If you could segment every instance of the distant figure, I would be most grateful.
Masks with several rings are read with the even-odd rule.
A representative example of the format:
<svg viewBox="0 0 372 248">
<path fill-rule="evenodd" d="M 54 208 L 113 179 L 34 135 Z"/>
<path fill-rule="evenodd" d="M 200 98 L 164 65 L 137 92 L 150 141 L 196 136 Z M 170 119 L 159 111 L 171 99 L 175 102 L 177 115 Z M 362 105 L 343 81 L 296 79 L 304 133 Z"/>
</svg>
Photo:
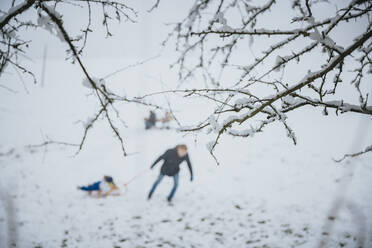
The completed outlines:
<svg viewBox="0 0 372 248">
<path fill-rule="evenodd" d="M 102 181 L 98 181 L 90 185 L 86 186 L 79 186 L 78 189 L 80 190 L 87 191 L 89 195 L 92 195 L 92 192 L 97 192 L 97 196 L 99 197 L 103 196 L 107 196 L 114 192 L 118 195 L 120 194 L 119 192 L 119 188 L 114 182 L 112 177 L 110 176 L 104 176 L 103 180 Z"/>
<path fill-rule="evenodd" d="M 174 119 L 170 112 L 166 112 L 164 118 L 160 119 L 160 121 L 162 124 L 162 128 L 169 129 L 170 127 L 169 128 L 169 123 Z"/>
<path fill-rule="evenodd" d="M 179 165 L 185 160 L 187 164 L 190 172 L 190 181 L 193 181 L 193 173 L 191 163 L 187 151 L 187 146 L 182 144 L 168 150 L 162 155 L 152 164 L 151 169 L 156 165 L 159 161 L 164 160 L 163 164 L 161 168 L 160 173 L 157 179 L 153 185 L 148 195 L 148 199 L 151 199 L 153 193 L 158 185 L 162 180 L 164 176 L 172 176 L 174 180 L 174 184 L 169 196 L 168 195 L 167 199 L 170 203 L 176 191 L 178 186 L 179 174 L 178 174 L 180 169 Z"/>
<path fill-rule="evenodd" d="M 156 114 L 152 111 L 150 111 L 150 116 L 147 118 L 145 118 L 145 128 L 146 130 L 151 128 L 154 127 L 155 127 L 156 123 Z"/>
</svg>

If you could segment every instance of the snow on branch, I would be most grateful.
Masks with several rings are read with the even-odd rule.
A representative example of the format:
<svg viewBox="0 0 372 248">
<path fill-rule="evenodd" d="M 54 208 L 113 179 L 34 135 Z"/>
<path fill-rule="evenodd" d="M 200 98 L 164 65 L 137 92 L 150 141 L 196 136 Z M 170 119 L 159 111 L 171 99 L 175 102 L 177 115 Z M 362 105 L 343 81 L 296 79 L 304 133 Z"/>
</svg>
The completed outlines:
<svg viewBox="0 0 372 248">
<path fill-rule="evenodd" d="M 283 11 L 280 1 L 262 1 L 257 6 L 247 1 L 204 1 L 196 1 L 185 18 L 177 23 L 164 44 L 169 44 L 173 37 L 175 48 L 179 55 L 171 67 L 177 67 L 180 82 L 185 82 L 192 78 L 201 78 L 207 89 L 191 89 L 184 84 L 185 89 L 168 92 L 179 93 L 183 92 L 186 96 L 200 96 L 218 105 L 208 117 L 194 126 L 181 128 L 185 132 L 199 132 L 205 129 L 207 133 L 216 137 L 207 146 L 212 155 L 223 133 L 239 137 L 250 137 L 263 130 L 267 125 L 277 121 L 281 123 L 295 144 L 297 139 L 293 130 L 287 121 L 286 113 L 308 106 L 323 107 L 323 113 L 327 115 L 327 109 L 336 109 L 336 114 L 350 112 L 367 115 L 371 115 L 372 108 L 368 101 L 368 94 L 362 86 L 368 83 L 366 75 L 372 73 L 371 56 L 372 47 L 371 38 L 371 24 L 369 14 L 372 9 L 372 4 L 367 1 L 351 1 L 331 11 L 327 18 L 317 19 L 320 1 L 294 0 L 291 9 L 286 10 L 282 20 L 277 24 L 269 20 L 271 11 Z M 354 75 L 351 81 L 360 97 L 348 103 L 338 89 L 345 81 L 346 72 L 349 76 L 351 71 Z M 334 35 L 336 29 L 341 30 L 347 22 L 359 31 L 348 44 Z M 302 73 L 302 78 L 288 80 L 288 67 Z M 265 40 L 266 47 L 257 51 L 255 43 L 261 40 Z M 301 61 L 310 58 L 316 63 L 310 68 Z M 272 93 L 265 96 L 256 89 L 263 87 Z M 254 57 L 246 55 L 248 43 Z M 280 22 L 287 22 L 284 27 Z M 365 24 L 361 30 L 361 23 Z"/>
<path fill-rule="evenodd" d="M 339 56 L 335 57 L 331 63 L 320 70 L 315 72 L 310 72 L 297 84 L 271 97 L 266 101 L 261 104 L 256 108 L 238 117 L 230 117 L 225 120 L 220 127 L 218 131 L 218 134 L 212 146 L 208 146 L 212 149 L 209 150 L 212 152 L 217 144 L 220 137 L 223 133 L 235 123 L 241 124 L 251 118 L 260 113 L 276 101 L 300 89 L 326 74 L 338 65 L 345 57 L 349 55 L 360 46 L 364 44 L 372 35 L 372 30 L 364 35 L 342 53 Z"/>
<path fill-rule="evenodd" d="M 264 35 L 268 36 L 283 35 L 299 35 L 308 36 L 311 34 L 307 32 L 299 29 L 297 30 L 276 30 L 262 29 L 244 30 L 232 29 L 228 30 L 220 29 L 218 30 L 210 30 L 190 33 L 190 35 L 197 35 L 199 36 L 205 34 L 218 34 L 222 37 L 228 37 L 234 35 L 249 35 L 253 36 L 258 35 L 256 36 Z"/>
<path fill-rule="evenodd" d="M 81 140 L 78 146 L 78 153 L 82 150 L 89 131 L 97 120 L 101 118 L 107 121 L 108 126 L 112 131 L 117 139 L 120 143 L 124 156 L 127 155 L 124 145 L 124 140 L 120 133 L 120 129 L 115 125 L 115 121 L 119 120 L 125 127 L 125 123 L 122 119 L 116 106 L 117 102 L 140 104 L 145 106 L 160 107 L 148 102 L 114 93 L 109 88 L 107 83 L 103 78 L 95 77 L 89 73 L 81 58 L 81 56 L 88 40 L 88 34 L 93 32 L 93 23 L 97 18 L 92 18 L 95 14 L 95 10 L 102 11 L 103 18 L 102 23 L 106 30 L 106 36 L 113 36 L 109 28 L 113 19 L 119 21 L 123 20 L 134 22 L 137 16 L 137 12 L 123 1 L 109 0 L 76 0 L 72 3 L 66 0 L 56 0 L 44 1 L 26 0 L 12 7 L 7 11 L 2 10 L 3 15 L 0 18 L 0 29 L 2 35 L 0 39 L 0 78 L 7 69 L 8 64 L 13 66 L 23 83 L 23 74 L 27 74 L 31 75 L 35 83 L 38 83 L 33 73 L 23 66 L 20 58 L 26 57 L 28 45 L 33 41 L 26 41 L 22 40 L 21 32 L 30 32 L 30 30 L 45 29 L 62 42 L 66 43 L 68 47 L 66 54 L 73 63 L 77 62 L 84 75 L 83 85 L 91 89 L 99 105 L 99 111 L 84 126 L 84 132 Z M 82 8 L 86 13 L 86 18 L 89 24 L 82 24 L 84 28 L 80 29 L 82 33 L 75 34 L 67 32 L 68 28 L 65 27 L 64 14 L 62 10 L 66 11 L 67 6 L 73 8 Z M 25 11 L 34 11 L 37 16 L 36 23 L 32 20 L 26 20 Z M 122 68 L 107 76 L 108 77 L 124 70 Z M 8 89 L 6 85 L 1 88 Z M 144 63 L 139 61 L 138 65 Z M 75 25 L 80 25 L 80 23 L 75 23 Z M 65 8 L 58 8 L 64 6 Z"/>
<path fill-rule="evenodd" d="M 0 17 L 0 29 L 2 30 L 4 26 L 8 24 L 11 19 L 20 14 L 21 14 L 32 6 L 36 1 L 37 0 L 27 0 L 17 5 L 10 8 L 7 12 L 7 13 Z"/>
<path fill-rule="evenodd" d="M 341 158 L 339 159 L 334 159 L 334 161 L 340 163 L 338 162 L 342 162 L 342 161 L 347 158 L 351 158 L 356 157 L 369 152 L 372 152 L 372 145 L 369 146 L 365 148 L 365 149 L 361 151 L 356 153 L 346 154 Z"/>
</svg>

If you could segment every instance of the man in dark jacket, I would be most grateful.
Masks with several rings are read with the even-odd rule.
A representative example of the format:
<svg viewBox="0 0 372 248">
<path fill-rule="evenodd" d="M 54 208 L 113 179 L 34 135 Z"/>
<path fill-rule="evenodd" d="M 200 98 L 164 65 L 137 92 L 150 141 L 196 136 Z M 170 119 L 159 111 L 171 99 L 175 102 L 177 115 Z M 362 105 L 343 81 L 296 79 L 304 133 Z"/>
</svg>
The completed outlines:
<svg viewBox="0 0 372 248">
<path fill-rule="evenodd" d="M 187 145 L 178 145 L 174 148 L 168 150 L 162 155 L 152 164 L 151 169 L 161 160 L 164 160 L 163 164 L 161 168 L 160 173 L 157 179 L 153 185 L 148 195 L 148 199 L 151 199 L 152 195 L 156 188 L 163 178 L 165 176 L 172 176 L 174 180 L 174 185 L 167 199 L 170 203 L 174 195 L 178 186 L 178 182 L 179 176 L 178 174 L 180 169 L 179 165 L 185 160 L 187 164 L 190 172 L 190 180 L 193 181 L 193 175 L 191 163 L 187 151 Z"/>
</svg>

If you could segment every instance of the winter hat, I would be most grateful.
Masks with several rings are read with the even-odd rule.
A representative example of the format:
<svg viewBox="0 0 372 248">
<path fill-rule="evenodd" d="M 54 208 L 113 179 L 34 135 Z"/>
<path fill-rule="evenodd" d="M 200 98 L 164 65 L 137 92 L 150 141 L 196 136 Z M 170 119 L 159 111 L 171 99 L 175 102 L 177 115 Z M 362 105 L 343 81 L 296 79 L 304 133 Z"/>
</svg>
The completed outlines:
<svg viewBox="0 0 372 248">
<path fill-rule="evenodd" d="M 113 178 L 110 176 L 104 176 L 105 181 L 109 183 L 112 183 L 113 182 Z"/>
</svg>

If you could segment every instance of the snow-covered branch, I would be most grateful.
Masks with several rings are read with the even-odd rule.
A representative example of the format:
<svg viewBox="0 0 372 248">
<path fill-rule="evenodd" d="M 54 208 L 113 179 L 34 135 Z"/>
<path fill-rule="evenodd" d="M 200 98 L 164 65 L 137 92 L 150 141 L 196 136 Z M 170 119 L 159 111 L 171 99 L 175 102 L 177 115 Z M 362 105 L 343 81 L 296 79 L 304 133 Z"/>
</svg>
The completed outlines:
<svg viewBox="0 0 372 248">
<path fill-rule="evenodd" d="M 5 25 L 9 24 L 10 20 L 16 16 L 20 14 L 21 14 L 32 6 L 36 1 L 37 0 L 27 0 L 17 5 L 10 8 L 7 13 L 0 17 L 0 29 L 2 30 Z"/>
<path fill-rule="evenodd" d="M 66 55 L 73 63 L 77 62 L 85 77 L 82 84 L 91 89 L 100 106 L 98 112 L 94 117 L 91 122 L 84 126 L 84 133 L 79 143 L 77 152 L 81 151 L 87 137 L 88 131 L 92 128 L 94 123 L 101 117 L 108 122 L 108 127 L 113 131 L 115 137 L 119 141 L 124 155 L 126 155 L 124 144 L 124 140 L 117 126 L 113 123 L 117 118 L 123 123 L 119 113 L 115 106 L 116 102 L 122 102 L 140 104 L 147 106 L 156 106 L 151 103 L 116 94 L 109 89 L 103 79 L 93 77 L 88 71 L 82 60 L 82 53 L 88 41 L 88 34 L 93 31 L 92 27 L 97 18 L 92 18 L 96 9 L 101 10 L 103 15 L 103 21 L 102 23 L 106 30 L 106 36 L 110 36 L 113 34 L 109 31 L 111 20 L 115 19 L 119 22 L 124 19 L 134 23 L 137 16 L 137 12 L 123 1 L 107 0 L 76 0 L 72 5 L 70 1 L 60 0 L 52 0 L 44 1 L 26 0 L 17 5 L 12 6 L 8 11 L 0 11 L 4 14 L 0 18 L 0 28 L 1 32 L 0 45 L 0 77 L 6 72 L 8 64 L 12 65 L 20 76 L 23 83 L 23 76 L 19 72 L 30 74 L 36 84 L 36 79 L 32 72 L 22 65 L 19 54 L 26 57 L 29 41 L 23 41 L 18 33 L 26 31 L 30 33 L 29 27 L 36 29 L 44 29 L 48 31 L 68 46 Z M 78 8 L 84 6 L 80 4 L 86 4 L 88 25 L 81 29 L 81 34 L 75 34 L 67 32 L 68 28 L 65 27 L 64 17 L 64 13 L 58 11 L 59 6 Z M 35 11 L 37 18 L 36 23 L 32 19 L 24 21 L 23 15 L 26 10 Z M 67 8 L 60 8 L 65 11 Z"/>
<path fill-rule="evenodd" d="M 207 31 L 193 32 L 189 34 L 193 35 L 197 35 L 199 36 L 205 34 L 218 34 L 222 37 L 227 37 L 233 35 L 248 35 L 255 36 L 264 35 L 268 36 L 283 35 L 296 35 L 300 34 L 304 36 L 309 36 L 309 33 L 305 31 L 301 30 L 275 30 L 257 29 L 251 30 L 253 31 L 247 30 L 225 30 L 221 29 L 219 30 L 209 30 Z"/>
<path fill-rule="evenodd" d="M 63 26 L 63 23 L 61 19 L 59 14 L 45 4 L 40 4 L 40 8 L 44 10 L 55 24 L 57 25 L 59 31 L 62 35 L 63 39 L 67 42 L 72 52 L 74 57 L 77 61 L 88 80 L 88 81 L 93 89 L 101 106 L 101 109 L 94 119 L 95 122 L 102 113 L 103 113 L 111 129 L 114 133 L 116 138 L 120 141 L 121 146 L 124 156 L 126 156 L 126 151 L 125 151 L 123 139 L 120 134 L 117 128 L 113 123 L 107 108 L 108 106 L 113 104 L 113 100 L 110 97 L 104 85 L 100 87 L 92 78 L 85 67 L 80 58 L 75 47 L 72 43 L 71 39 Z M 84 135 L 79 147 L 79 151 L 80 151 L 85 140 L 88 130 L 92 127 L 93 123 L 90 123 L 85 129 Z"/>
<path fill-rule="evenodd" d="M 365 148 L 365 149 L 361 151 L 356 153 L 346 154 L 341 158 L 339 159 L 334 159 L 335 162 L 342 162 L 344 159 L 349 158 L 356 157 L 369 152 L 372 152 L 372 145 L 369 146 Z"/>
<path fill-rule="evenodd" d="M 327 114 L 327 109 L 335 109 L 337 113 L 351 112 L 368 115 L 372 114 L 367 92 L 361 85 L 366 84 L 366 74 L 371 74 L 371 25 L 369 16 L 372 6 L 368 1 L 352 1 L 334 10 L 332 16 L 317 20 L 316 5 L 323 4 L 318 1 L 293 1 L 292 9 L 293 13 L 285 17 L 287 21 L 285 28 L 270 21 L 268 12 L 273 11 L 282 4 L 276 1 L 260 2 L 258 6 L 250 2 L 228 1 L 219 0 L 213 3 L 208 1 L 197 1 L 184 20 L 176 24 L 174 29 L 166 41 L 168 43 L 172 36 L 175 40 L 175 48 L 180 54 L 173 66 L 177 66 L 181 82 L 197 77 L 203 78 L 208 89 L 190 89 L 186 86 L 184 90 L 170 91 L 174 93 L 184 92 L 184 96 L 201 96 L 218 105 L 207 119 L 192 127 L 181 128 L 182 131 L 198 131 L 206 129 L 208 133 L 216 135 L 214 141 L 207 145 L 212 154 L 222 134 L 226 133 L 231 135 L 243 137 L 253 136 L 255 132 L 261 132 L 266 125 L 279 120 L 287 131 L 287 135 L 296 143 L 296 138 L 292 128 L 288 125 L 286 113 L 302 108 L 308 105 L 322 107 Z M 356 101 L 346 102 L 342 94 L 338 93 L 338 89 L 344 80 L 345 73 L 351 71 L 355 73 L 352 82 L 360 96 Z M 362 20 L 365 25 L 349 44 L 335 38 L 334 31 L 342 27 L 354 20 L 356 27 Z M 255 55 L 253 60 L 248 58 L 243 60 L 239 53 L 246 52 L 247 43 L 251 49 L 260 40 L 270 44 L 263 50 L 254 50 Z M 294 81 L 287 76 L 287 67 L 302 73 L 303 77 Z M 302 60 L 310 58 L 318 62 L 311 67 L 302 66 Z M 263 87 L 272 92 L 265 96 L 256 89 Z M 232 81 L 231 75 L 237 75 L 237 80 Z M 236 18 L 236 13 L 240 13 L 240 23 Z M 252 125 L 258 121 L 259 125 Z M 356 69 L 355 62 L 359 65 Z M 224 76 L 228 72 L 229 77 Z"/>
</svg>

